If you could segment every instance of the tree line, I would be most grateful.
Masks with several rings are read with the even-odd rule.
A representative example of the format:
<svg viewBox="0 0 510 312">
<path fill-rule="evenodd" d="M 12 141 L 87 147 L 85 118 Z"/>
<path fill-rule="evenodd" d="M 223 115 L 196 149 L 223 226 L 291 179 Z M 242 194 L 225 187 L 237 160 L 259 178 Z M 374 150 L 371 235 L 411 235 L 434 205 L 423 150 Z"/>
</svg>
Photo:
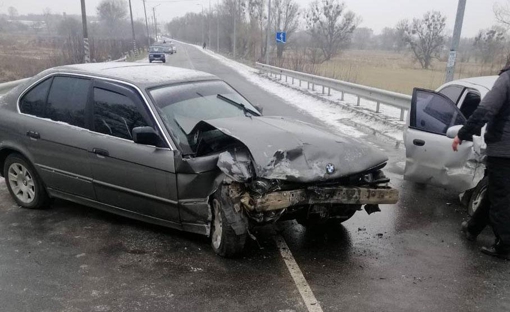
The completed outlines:
<svg viewBox="0 0 510 312">
<path fill-rule="evenodd" d="M 447 19 L 441 12 L 435 11 L 427 12 L 420 18 L 400 21 L 392 27 L 385 28 L 376 36 L 372 29 L 359 27 L 363 19 L 357 14 L 349 10 L 346 5 L 339 0 L 316 0 L 305 8 L 301 8 L 295 0 L 272 0 L 270 26 L 268 20 L 267 0 L 221 0 L 221 2 L 203 13 L 188 13 L 169 22 L 164 28 L 169 35 L 180 40 L 201 44 L 205 43 L 211 48 L 229 54 L 236 52 L 236 57 L 264 62 L 266 53 L 270 53 L 272 63 L 279 65 L 286 54 L 288 60 L 297 63 L 304 62 L 319 64 L 328 61 L 337 56 L 347 49 L 395 51 L 401 53 L 410 53 L 415 61 L 424 69 L 430 69 L 435 59 L 444 59 L 448 53 L 450 39 L 446 31 Z M 500 23 L 488 29 L 483 29 L 473 38 L 463 38 L 459 50 L 461 61 L 473 61 L 483 63 L 506 63 L 510 58 L 510 47 L 505 26 L 510 27 L 510 6 L 495 6 L 495 13 Z M 287 44 L 276 43 L 275 36 L 276 31 L 285 31 L 287 36 Z M 270 32 L 270 52 L 266 51 L 266 31 L 269 26 Z"/>
</svg>

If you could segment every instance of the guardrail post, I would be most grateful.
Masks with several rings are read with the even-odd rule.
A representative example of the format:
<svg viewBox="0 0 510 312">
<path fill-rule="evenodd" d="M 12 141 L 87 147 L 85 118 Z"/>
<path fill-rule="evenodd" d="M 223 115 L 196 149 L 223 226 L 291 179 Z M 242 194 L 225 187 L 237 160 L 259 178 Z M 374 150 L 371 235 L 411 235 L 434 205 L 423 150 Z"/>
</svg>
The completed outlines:
<svg viewBox="0 0 510 312">
<path fill-rule="evenodd" d="M 362 98 L 358 96 L 357 101 L 357 106 L 360 106 L 361 99 Z"/>
<path fill-rule="evenodd" d="M 279 79 L 281 82 L 282 78 L 282 73 L 280 73 L 280 77 Z"/>
<path fill-rule="evenodd" d="M 292 86 L 294 83 L 294 77 L 292 77 Z"/>
<path fill-rule="evenodd" d="M 331 96 L 331 89 L 332 88 L 328 87 L 328 96 Z"/>
<path fill-rule="evenodd" d="M 401 109 L 400 117 L 400 121 L 404 121 L 404 117 L 406 110 L 405 109 Z"/>
<path fill-rule="evenodd" d="M 310 89 L 310 83 L 311 82 L 307 81 L 307 89 Z"/>
<path fill-rule="evenodd" d="M 342 90 L 341 95 L 341 101 L 344 101 L 344 98 L 345 94 Z"/>
<path fill-rule="evenodd" d="M 302 80 L 300 78 L 299 80 L 299 87 L 301 87 L 301 84 Z"/>
<path fill-rule="evenodd" d="M 376 107 L 376 113 L 379 113 L 380 111 L 380 102 L 377 102 Z"/>
<path fill-rule="evenodd" d="M 315 83 L 312 83 L 312 91 L 315 91 Z"/>
<path fill-rule="evenodd" d="M 325 88 L 326 87 L 322 86 L 322 94 L 325 94 Z"/>
<path fill-rule="evenodd" d="M 288 76 L 286 75 L 285 83 L 286 81 L 287 83 Z"/>
</svg>

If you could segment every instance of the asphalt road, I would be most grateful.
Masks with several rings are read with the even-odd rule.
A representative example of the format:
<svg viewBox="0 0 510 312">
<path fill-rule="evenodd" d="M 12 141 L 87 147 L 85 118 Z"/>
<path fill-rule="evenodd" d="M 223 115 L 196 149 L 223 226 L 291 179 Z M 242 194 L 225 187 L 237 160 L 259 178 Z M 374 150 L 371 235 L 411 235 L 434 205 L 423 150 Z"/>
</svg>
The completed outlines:
<svg viewBox="0 0 510 312">
<path fill-rule="evenodd" d="M 436 188 L 419 186 L 402 180 L 404 152 L 367 135 L 363 139 L 383 149 L 391 158 L 386 171 L 392 180 L 392 186 L 400 190 L 401 200 L 397 205 L 382 206 L 382 212 L 368 216 L 365 212 L 359 212 L 342 227 L 319 230 L 308 230 L 292 221 L 260 229 L 256 234 L 259 242 L 249 242 L 243 257 L 236 259 L 224 259 L 213 254 L 207 238 L 141 223 L 57 199 L 50 210 L 34 211 L 18 208 L 7 192 L 5 182 L 0 181 L 0 311 L 308 311 L 274 240 L 275 235 L 282 235 L 323 311 L 508 311 L 510 306 L 510 263 L 486 257 L 478 252 L 479 246 L 492 243 L 492 234 L 487 230 L 476 243 L 466 242 L 459 233 L 459 225 L 466 217 L 465 208 L 458 203 L 457 194 Z M 252 85 L 236 72 L 193 47 L 178 45 L 178 53 L 167 57 L 167 65 L 191 68 L 212 73 L 226 80 L 253 102 L 263 106 L 265 115 L 283 115 L 314 123 L 321 123 L 305 113 L 296 110 L 280 98 L 267 93 Z"/>
</svg>

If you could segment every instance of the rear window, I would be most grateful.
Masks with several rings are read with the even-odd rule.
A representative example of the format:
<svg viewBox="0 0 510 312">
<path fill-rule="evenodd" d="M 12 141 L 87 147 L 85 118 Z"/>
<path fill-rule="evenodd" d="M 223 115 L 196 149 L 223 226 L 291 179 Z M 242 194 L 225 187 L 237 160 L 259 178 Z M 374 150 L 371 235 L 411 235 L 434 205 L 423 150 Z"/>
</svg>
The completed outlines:
<svg viewBox="0 0 510 312">
<path fill-rule="evenodd" d="M 457 104 L 465 88 L 465 87 L 458 85 L 451 85 L 442 89 L 438 92 L 444 95 L 450 99 L 453 103 Z"/>
<path fill-rule="evenodd" d="M 25 114 L 33 115 L 42 118 L 46 116 L 44 115 L 46 100 L 51 83 L 52 78 L 49 78 L 40 83 L 23 96 L 20 102 L 20 111 Z"/>
</svg>

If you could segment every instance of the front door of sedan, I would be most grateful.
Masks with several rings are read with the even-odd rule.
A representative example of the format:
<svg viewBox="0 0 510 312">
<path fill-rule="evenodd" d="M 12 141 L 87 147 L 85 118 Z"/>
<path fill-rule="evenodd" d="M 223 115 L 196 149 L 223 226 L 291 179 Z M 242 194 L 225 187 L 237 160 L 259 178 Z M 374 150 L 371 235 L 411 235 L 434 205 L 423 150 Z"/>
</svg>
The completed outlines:
<svg viewBox="0 0 510 312">
<path fill-rule="evenodd" d="M 404 176 L 405 180 L 447 188 L 461 192 L 476 186 L 474 177 L 476 168 L 469 160 L 473 159 L 473 143 L 466 141 L 461 144 L 457 153 L 452 150 L 452 139 L 446 136 L 448 128 L 457 125 L 464 125 L 466 120 L 454 102 L 445 95 L 428 90 L 414 89 L 413 94 L 410 113 L 408 120 L 408 126 L 404 134 L 404 139 L 406 150 L 406 164 Z"/>
<path fill-rule="evenodd" d="M 91 115 L 93 134 L 89 148 L 89 154 L 96 195 L 98 201 L 122 211 L 126 210 L 132 213 L 172 222 L 177 226 L 179 222 L 179 213 L 177 203 L 177 196 L 176 177 L 174 163 L 174 152 L 167 146 L 158 147 L 133 143 L 132 129 L 136 127 L 147 126 L 157 128 L 150 114 L 137 91 L 130 87 L 121 84 L 99 80 L 95 80 L 92 93 L 92 110 Z"/>
</svg>

